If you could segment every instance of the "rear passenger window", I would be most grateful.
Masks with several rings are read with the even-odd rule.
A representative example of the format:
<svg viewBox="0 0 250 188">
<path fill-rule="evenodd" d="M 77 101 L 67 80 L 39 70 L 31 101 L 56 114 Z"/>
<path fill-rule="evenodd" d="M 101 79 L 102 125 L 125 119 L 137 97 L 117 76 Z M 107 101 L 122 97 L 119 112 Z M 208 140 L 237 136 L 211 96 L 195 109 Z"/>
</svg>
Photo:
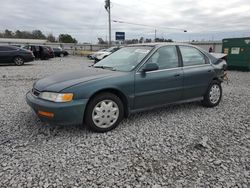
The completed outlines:
<svg viewBox="0 0 250 188">
<path fill-rule="evenodd" d="M 205 64 L 206 62 L 204 55 L 198 50 L 195 48 L 187 46 L 179 46 L 182 56 L 183 64 L 184 66 L 199 65 Z"/>
<path fill-rule="evenodd" d="M 175 68 L 179 66 L 178 61 L 178 57 L 177 53 L 176 48 L 175 46 L 166 46 L 158 49 L 151 57 L 148 62 L 151 63 L 157 63 L 159 67 L 159 70 L 164 69 Z"/>
</svg>

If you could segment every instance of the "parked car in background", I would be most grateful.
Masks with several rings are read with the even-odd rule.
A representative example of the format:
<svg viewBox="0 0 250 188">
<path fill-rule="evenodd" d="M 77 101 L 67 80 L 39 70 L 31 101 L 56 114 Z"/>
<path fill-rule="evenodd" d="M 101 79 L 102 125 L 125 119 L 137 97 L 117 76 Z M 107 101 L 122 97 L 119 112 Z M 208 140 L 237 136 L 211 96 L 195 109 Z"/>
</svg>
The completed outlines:
<svg viewBox="0 0 250 188">
<path fill-rule="evenodd" d="M 107 49 L 102 49 L 100 50 L 95 52 L 87 56 L 89 59 L 94 60 L 96 56 L 97 55 L 101 52 L 105 52 L 106 50 Z"/>
<path fill-rule="evenodd" d="M 108 56 L 121 48 L 120 46 L 115 46 L 110 48 L 109 48 L 104 51 L 101 51 L 96 53 L 94 58 L 95 62 L 96 63 L 101 60 L 107 57 Z"/>
<path fill-rule="evenodd" d="M 49 50 L 46 46 L 38 45 L 27 45 L 22 48 L 26 49 L 31 50 L 33 53 L 36 59 L 46 60 L 50 58 L 51 54 L 50 56 Z"/>
<path fill-rule="evenodd" d="M 62 49 L 58 47 L 59 48 L 53 48 L 54 53 L 55 57 L 63 57 L 69 55 L 69 53 L 65 50 Z"/>
<path fill-rule="evenodd" d="M 225 61 L 215 57 L 201 49 L 194 46 L 185 44 L 169 43 L 149 44 L 134 45 L 120 49 L 91 67 L 73 72 L 57 74 L 41 79 L 34 83 L 32 90 L 26 94 L 26 101 L 42 120 L 48 121 L 60 124 L 80 124 L 84 122 L 91 130 L 98 132 L 103 132 L 108 131 L 116 127 L 121 121 L 125 117 L 132 113 L 165 105 L 175 103 L 197 101 L 202 101 L 203 106 L 210 107 L 216 106 L 221 102 L 222 92 L 221 83 L 225 75 L 225 70 L 227 65 Z"/>
<path fill-rule="evenodd" d="M 34 61 L 35 57 L 33 53 L 31 51 L 19 48 L 20 47 L 10 46 L 0 46 L 0 64 L 10 64 L 8 63 L 14 64 L 19 66 L 24 64 L 25 62 L 29 62 Z"/>
<path fill-rule="evenodd" d="M 55 57 L 54 53 L 53 48 L 49 46 L 45 46 L 48 50 L 49 56 L 50 58 L 54 58 Z"/>
</svg>

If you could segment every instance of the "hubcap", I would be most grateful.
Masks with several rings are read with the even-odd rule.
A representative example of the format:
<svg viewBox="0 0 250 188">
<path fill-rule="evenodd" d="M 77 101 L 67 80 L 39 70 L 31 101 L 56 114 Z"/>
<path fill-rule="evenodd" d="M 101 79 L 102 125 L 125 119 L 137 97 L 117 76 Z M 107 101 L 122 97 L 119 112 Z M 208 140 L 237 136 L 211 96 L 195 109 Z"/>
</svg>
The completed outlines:
<svg viewBox="0 0 250 188">
<path fill-rule="evenodd" d="M 220 97 L 221 91 L 218 85 L 216 84 L 214 84 L 211 88 L 209 94 L 209 98 L 212 104 L 213 103 L 214 104 L 218 102 Z"/>
<path fill-rule="evenodd" d="M 110 100 L 104 100 L 100 102 L 94 107 L 92 114 L 92 119 L 96 126 L 100 127 L 101 128 L 108 128 L 112 126 L 117 120 L 119 116 L 119 110 L 118 106 L 114 101 Z"/>
<path fill-rule="evenodd" d="M 16 59 L 15 57 L 15 62 L 17 65 L 21 65 L 23 62 L 23 60 L 22 59 L 17 57 Z"/>
</svg>

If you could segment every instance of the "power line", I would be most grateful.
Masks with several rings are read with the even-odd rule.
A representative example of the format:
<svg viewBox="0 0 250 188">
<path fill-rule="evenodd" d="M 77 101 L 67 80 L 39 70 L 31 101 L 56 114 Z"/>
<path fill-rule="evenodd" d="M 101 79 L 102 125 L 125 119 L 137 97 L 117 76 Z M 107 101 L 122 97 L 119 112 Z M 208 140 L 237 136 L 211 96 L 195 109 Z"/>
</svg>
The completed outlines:
<svg viewBox="0 0 250 188">
<path fill-rule="evenodd" d="M 127 22 L 119 20 L 111 20 L 116 23 L 120 23 L 134 25 L 148 27 L 155 28 L 170 29 L 176 30 L 180 30 L 184 32 L 187 32 L 187 30 L 185 29 L 170 27 L 166 27 L 164 26 L 158 27 L 160 26 L 155 26 L 143 24 L 134 23 L 130 22 Z"/>
</svg>

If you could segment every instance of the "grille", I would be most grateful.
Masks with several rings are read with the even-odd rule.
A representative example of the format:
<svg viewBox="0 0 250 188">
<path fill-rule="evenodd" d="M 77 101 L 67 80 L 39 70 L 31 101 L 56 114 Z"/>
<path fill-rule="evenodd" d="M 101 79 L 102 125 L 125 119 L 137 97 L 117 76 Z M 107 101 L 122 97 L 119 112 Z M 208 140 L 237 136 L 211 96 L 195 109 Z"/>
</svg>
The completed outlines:
<svg viewBox="0 0 250 188">
<path fill-rule="evenodd" d="M 41 92 L 33 88 L 32 91 L 32 92 L 35 96 L 39 96 L 40 93 Z"/>
</svg>

